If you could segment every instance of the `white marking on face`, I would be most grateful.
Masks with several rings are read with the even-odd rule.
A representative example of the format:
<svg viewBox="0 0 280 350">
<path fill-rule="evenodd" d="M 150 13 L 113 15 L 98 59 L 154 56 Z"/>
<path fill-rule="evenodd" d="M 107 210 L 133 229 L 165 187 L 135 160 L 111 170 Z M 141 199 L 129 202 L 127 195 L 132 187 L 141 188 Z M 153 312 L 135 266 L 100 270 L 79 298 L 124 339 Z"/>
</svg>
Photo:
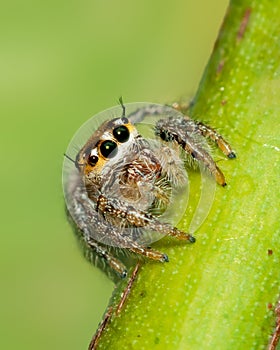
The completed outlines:
<svg viewBox="0 0 280 350">
<path fill-rule="evenodd" d="M 98 156 L 97 148 L 95 148 L 91 150 L 90 156 Z"/>
<path fill-rule="evenodd" d="M 107 131 L 105 131 L 101 138 L 101 140 L 112 140 L 113 136 L 112 136 L 111 132 Z"/>
<path fill-rule="evenodd" d="M 116 126 L 123 125 L 124 123 L 124 121 L 120 118 L 118 119 L 114 122 Z"/>
</svg>

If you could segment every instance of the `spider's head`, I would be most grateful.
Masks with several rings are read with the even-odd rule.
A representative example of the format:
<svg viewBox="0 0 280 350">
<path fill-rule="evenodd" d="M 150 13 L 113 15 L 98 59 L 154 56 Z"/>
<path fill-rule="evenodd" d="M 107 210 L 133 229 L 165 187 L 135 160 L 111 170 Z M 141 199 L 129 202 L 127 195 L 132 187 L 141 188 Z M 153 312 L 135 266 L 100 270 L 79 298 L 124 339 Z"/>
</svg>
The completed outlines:
<svg viewBox="0 0 280 350">
<path fill-rule="evenodd" d="M 76 167 L 86 176 L 90 174 L 90 173 L 99 174 L 107 163 L 118 155 L 120 149 L 125 147 L 134 140 L 138 133 L 134 125 L 130 123 L 128 119 L 124 116 L 113 119 L 105 122 L 96 130 L 78 154 L 76 158 Z"/>
</svg>

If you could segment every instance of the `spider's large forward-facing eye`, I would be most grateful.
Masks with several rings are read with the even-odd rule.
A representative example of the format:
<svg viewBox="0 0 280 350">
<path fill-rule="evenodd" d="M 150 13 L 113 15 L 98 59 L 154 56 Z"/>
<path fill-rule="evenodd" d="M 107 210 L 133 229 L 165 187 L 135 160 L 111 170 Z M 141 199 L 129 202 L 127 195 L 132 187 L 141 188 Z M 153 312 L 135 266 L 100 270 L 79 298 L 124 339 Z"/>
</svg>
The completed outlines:
<svg viewBox="0 0 280 350">
<path fill-rule="evenodd" d="M 103 157 L 108 158 L 113 158 L 117 153 L 117 145 L 114 141 L 108 140 L 102 143 L 100 147 L 100 151 Z"/>
<path fill-rule="evenodd" d="M 129 137 L 129 131 L 127 127 L 123 125 L 117 127 L 113 130 L 113 134 L 115 138 L 115 139 L 121 143 L 128 141 Z"/>
</svg>

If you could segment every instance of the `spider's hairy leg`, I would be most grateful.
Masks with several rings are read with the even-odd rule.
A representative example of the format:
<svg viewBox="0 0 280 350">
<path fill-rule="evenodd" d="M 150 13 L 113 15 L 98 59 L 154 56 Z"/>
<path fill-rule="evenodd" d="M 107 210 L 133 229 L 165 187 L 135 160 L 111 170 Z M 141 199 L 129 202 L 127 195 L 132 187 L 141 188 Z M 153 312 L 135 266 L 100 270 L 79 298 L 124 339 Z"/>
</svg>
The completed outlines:
<svg viewBox="0 0 280 350">
<path fill-rule="evenodd" d="M 126 268 L 121 261 L 116 258 L 108 251 L 106 249 L 103 245 L 100 244 L 96 241 L 90 238 L 89 238 L 86 243 L 98 256 L 105 260 L 105 261 L 109 266 L 109 267 L 117 273 L 121 278 L 125 278 L 127 275 L 127 270 Z"/>
<path fill-rule="evenodd" d="M 214 129 L 207 125 L 201 122 L 194 122 L 197 126 L 199 132 L 205 137 L 209 138 L 216 143 L 219 148 L 227 157 L 231 159 L 236 158 L 236 155 L 229 143 Z"/>
<path fill-rule="evenodd" d="M 155 231 L 164 235 L 172 236 L 180 240 L 184 240 L 194 244 L 195 238 L 191 235 L 184 232 L 166 223 L 160 221 L 152 215 L 146 212 L 136 209 L 132 206 L 128 204 L 117 199 L 109 199 L 102 195 L 100 195 L 97 200 L 97 205 L 99 210 L 103 213 L 110 213 L 110 216 L 125 220 L 130 226 L 144 228 L 150 230 Z"/>
<path fill-rule="evenodd" d="M 155 132 L 163 141 L 168 142 L 176 142 L 183 148 L 185 152 L 191 155 L 195 160 L 199 161 L 204 164 L 209 171 L 215 178 L 217 183 L 223 186 L 227 185 L 226 184 L 224 175 L 218 167 L 206 148 L 198 142 L 197 137 L 197 127 L 193 120 L 185 118 L 170 118 L 166 119 L 162 119 L 158 121 L 155 128 Z"/>
<path fill-rule="evenodd" d="M 177 143 L 176 147 L 173 146 L 175 145 L 165 145 L 160 148 L 159 147 L 158 153 L 157 155 L 163 168 L 167 175 L 167 177 L 171 182 L 173 184 L 176 186 L 181 186 L 186 183 L 187 179 L 185 170 L 184 163 L 180 157 L 180 148 Z"/>
<path fill-rule="evenodd" d="M 214 176 L 217 183 L 222 186 L 226 186 L 225 176 L 224 175 L 208 152 L 203 148 L 198 146 L 192 139 L 191 137 L 186 137 L 186 139 L 183 145 L 183 149 L 188 153 L 195 159 L 202 162 L 213 176 Z"/>
<path fill-rule="evenodd" d="M 152 260 L 162 262 L 167 262 L 169 261 L 168 256 L 164 253 L 162 253 L 153 249 L 142 246 L 137 244 L 138 243 L 133 242 L 132 245 L 134 246 L 130 247 L 129 246 L 129 250 L 134 253 L 144 256 Z"/>
<path fill-rule="evenodd" d="M 147 116 L 155 116 L 162 115 L 175 116 L 173 117 L 178 116 L 178 111 L 175 110 L 175 109 L 170 106 L 166 105 L 149 104 L 147 105 L 139 108 L 132 112 L 127 116 L 131 123 L 135 124 L 136 123 L 140 123 Z"/>
<path fill-rule="evenodd" d="M 79 178 L 73 179 L 75 186 L 69 187 L 69 205 L 68 209 L 72 218 L 76 224 L 87 247 L 95 253 L 99 257 L 104 260 L 106 264 L 122 277 L 126 277 L 127 273 L 127 270 L 123 263 L 113 256 L 107 249 L 106 244 L 99 243 L 105 236 L 109 237 L 114 246 L 119 246 L 120 236 L 119 231 L 111 225 L 105 222 L 98 212 L 96 211 L 87 195 L 85 188 Z"/>
</svg>

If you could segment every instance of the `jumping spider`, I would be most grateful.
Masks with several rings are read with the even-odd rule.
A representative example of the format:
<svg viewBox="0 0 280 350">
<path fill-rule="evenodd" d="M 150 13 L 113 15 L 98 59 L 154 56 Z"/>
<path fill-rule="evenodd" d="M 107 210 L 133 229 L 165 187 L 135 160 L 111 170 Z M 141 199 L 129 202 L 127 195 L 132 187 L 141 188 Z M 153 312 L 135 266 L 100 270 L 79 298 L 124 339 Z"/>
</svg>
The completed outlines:
<svg viewBox="0 0 280 350">
<path fill-rule="evenodd" d="M 68 209 L 87 246 L 94 251 L 96 255 L 103 258 L 107 265 L 122 277 L 126 276 L 127 272 L 126 267 L 110 252 L 109 245 L 128 249 L 130 251 L 160 262 L 167 262 L 169 257 L 165 254 L 150 248 L 140 240 L 145 231 L 152 231 L 165 235 L 169 235 L 192 243 L 196 241 L 194 237 L 161 220 L 157 211 L 161 212 L 161 208 L 168 206 L 173 188 L 177 188 L 186 182 L 185 167 L 182 153 L 186 154 L 197 162 L 201 163 L 212 175 L 220 186 L 226 186 L 225 177 L 211 156 L 203 138 L 211 139 L 228 158 L 235 158 L 235 154 L 229 145 L 218 132 L 206 125 L 183 115 L 173 108 L 164 105 L 148 104 L 142 105 L 127 115 L 121 100 L 122 115 L 104 121 L 93 133 L 85 144 L 80 150 L 73 161 L 76 169 L 66 181 L 65 193 Z M 142 137 L 135 125 L 150 116 L 160 116 L 153 127 L 156 140 L 152 141 Z"/>
</svg>

